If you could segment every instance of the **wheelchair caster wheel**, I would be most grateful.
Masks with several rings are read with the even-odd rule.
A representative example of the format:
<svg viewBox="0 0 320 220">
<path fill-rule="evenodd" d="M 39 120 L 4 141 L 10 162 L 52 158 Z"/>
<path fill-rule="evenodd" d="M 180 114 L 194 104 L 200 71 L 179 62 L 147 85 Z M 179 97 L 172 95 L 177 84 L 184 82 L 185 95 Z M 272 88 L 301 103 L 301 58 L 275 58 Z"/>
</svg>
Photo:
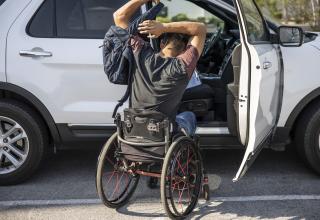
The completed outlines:
<svg viewBox="0 0 320 220">
<path fill-rule="evenodd" d="M 211 200 L 210 199 L 210 194 L 209 181 L 208 176 L 205 174 L 203 181 L 202 191 L 203 195 L 203 198 L 207 201 Z"/>
<path fill-rule="evenodd" d="M 210 199 L 210 192 L 209 185 L 205 184 L 207 185 L 203 185 L 203 198 L 207 201 L 211 200 Z"/>
<path fill-rule="evenodd" d="M 155 189 L 159 187 L 158 184 L 159 180 L 158 182 L 158 178 L 152 177 L 150 177 L 148 181 L 147 186 L 151 189 Z"/>
</svg>

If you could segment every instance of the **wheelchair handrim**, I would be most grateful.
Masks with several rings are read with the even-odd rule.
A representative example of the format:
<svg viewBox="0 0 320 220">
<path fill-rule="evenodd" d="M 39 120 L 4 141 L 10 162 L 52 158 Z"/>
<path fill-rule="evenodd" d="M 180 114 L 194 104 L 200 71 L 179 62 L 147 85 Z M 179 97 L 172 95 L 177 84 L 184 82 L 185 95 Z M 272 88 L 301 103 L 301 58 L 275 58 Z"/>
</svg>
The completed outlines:
<svg viewBox="0 0 320 220">
<path fill-rule="evenodd" d="M 122 164 L 122 160 L 114 161 L 118 159 L 114 156 L 117 149 L 117 142 L 115 137 L 109 144 L 104 155 L 100 158 L 102 165 L 100 172 L 101 172 L 100 184 L 100 188 L 101 194 L 100 196 L 104 203 L 106 205 L 110 207 L 115 208 L 122 205 L 126 203 L 126 201 L 130 198 L 136 187 L 138 183 L 139 179 L 139 175 L 133 175 L 125 170 L 117 169 L 124 165 Z M 106 169 L 108 169 L 111 171 L 106 172 Z"/>
<path fill-rule="evenodd" d="M 170 162 L 167 167 L 167 170 L 165 170 L 167 178 L 166 189 L 166 197 L 168 208 L 174 217 L 183 217 L 189 214 L 193 209 L 198 202 L 198 198 L 200 191 L 202 178 L 201 171 L 201 163 L 199 160 L 199 155 L 197 151 L 192 142 L 185 140 L 177 146 L 177 150 L 173 151 L 170 156 L 171 158 Z M 181 146 L 184 142 L 185 146 Z"/>
</svg>

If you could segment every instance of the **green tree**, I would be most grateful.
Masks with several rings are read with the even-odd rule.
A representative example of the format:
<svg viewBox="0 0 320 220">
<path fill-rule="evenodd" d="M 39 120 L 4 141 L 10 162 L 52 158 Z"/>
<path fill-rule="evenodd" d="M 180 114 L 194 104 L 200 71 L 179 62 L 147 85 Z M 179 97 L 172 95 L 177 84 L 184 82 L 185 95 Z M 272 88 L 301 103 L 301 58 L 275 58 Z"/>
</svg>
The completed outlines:
<svg viewBox="0 0 320 220">
<path fill-rule="evenodd" d="M 189 19 L 187 15 L 183 13 L 180 13 L 176 15 L 171 18 L 172 23 L 173 22 L 185 21 L 189 21 L 191 20 L 190 17 Z"/>
<path fill-rule="evenodd" d="M 159 16 L 155 19 L 158 21 L 162 23 L 167 23 L 171 22 L 171 19 L 168 17 L 163 17 Z"/>
<path fill-rule="evenodd" d="M 196 20 L 199 22 L 206 23 L 206 18 L 204 17 L 198 17 Z"/>
</svg>

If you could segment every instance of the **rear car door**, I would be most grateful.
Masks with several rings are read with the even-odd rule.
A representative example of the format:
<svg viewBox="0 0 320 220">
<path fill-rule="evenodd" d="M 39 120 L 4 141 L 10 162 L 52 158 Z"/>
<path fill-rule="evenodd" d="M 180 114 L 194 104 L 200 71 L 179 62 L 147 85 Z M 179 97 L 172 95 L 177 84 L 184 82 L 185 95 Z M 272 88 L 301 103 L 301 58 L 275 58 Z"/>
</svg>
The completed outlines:
<svg viewBox="0 0 320 220">
<path fill-rule="evenodd" d="M 113 17 L 113 12 L 128 1 L 126 0 L 109 1 L 101 0 L 33 0 L 14 23 L 9 32 L 7 46 L 7 70 L 8 82 L 19 86 L 34 94 L 49 110 L 56 123 L 79 124 L 83 125 L 100 124 L 113 124 L 112 113 L 115 106 L 126 90 L 125 86 L 110 84 L 103 70 L 101 47 L 104 36 L 110 25 L 114 24 Z"/>
<path fill-rule="evenodd" d="M 242 177 L 253 162 L 262 148 L 268 141 L 272 135 L 278 120 L 281 108 L 283 88 L 283 76 L 281 56 L 281 52 L 279 44 L 272 44 L 269 29 L 265 21 L 254 0 L 234 0 L 237 11 L 241 35 L 242 50 L 241 59 L 240 86 L 239 84 L 238 123 L 239 137 L 243 145 L 246 146 L 246 151 L 239 169 L 234 179 L 235 182 Z"/>
</svg>

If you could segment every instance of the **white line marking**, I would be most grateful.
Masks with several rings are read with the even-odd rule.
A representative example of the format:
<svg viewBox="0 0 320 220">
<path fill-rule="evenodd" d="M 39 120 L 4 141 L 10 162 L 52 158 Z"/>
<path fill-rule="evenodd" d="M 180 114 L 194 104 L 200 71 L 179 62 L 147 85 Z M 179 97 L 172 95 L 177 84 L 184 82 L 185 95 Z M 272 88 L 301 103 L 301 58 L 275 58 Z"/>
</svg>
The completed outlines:
<svg viewBox="0 0 320 220">
<path fill-rule="evenodd" d="M 60 205 L 82 205 L 97 204 L 102 203 L 101 200 L 97 199 L 69 199 L 65 200 L 26 200 L 6 201 L 0 201 L 0 206 L 41 206 Z"/>
<path fill-rule="evenodd" d="M 263 196 L 248 196 L 240 197 L 242 196 L 236 197 L 218 197 L 214 198 L 213 202 L 241 202 L 260 201 L 279 201 L 298 200 L 320 200 L 320 195 L 267 195 Z"/>
<path fill-rule="evenodd" d="M 228 197 L 216 197 L 206 203 L 200 203 L 200 205 L 204 205 L 208 206 L 215 205 L 216 202 L 243 202 L 266 201 L 283 201 L 306 200 L 320 200 L 320 195 L 266 195 L 264 196 L 250 196 Z M 11 207 L 14 206 L 39 206 L 62 205 L 83 205 L 98 204 L 102 204 L 101 200 L 97 199 L 68 199 L 66 200 L 27 200 L 5 201 L 0 201 L 0 206 L 7 206 Z M 138 198 L 137 203 L 143 203 Z M 151 202 L 146 200 L 149 204 Z M 155 203 L 159 203 L 155 201 Z"/>
</svg>

